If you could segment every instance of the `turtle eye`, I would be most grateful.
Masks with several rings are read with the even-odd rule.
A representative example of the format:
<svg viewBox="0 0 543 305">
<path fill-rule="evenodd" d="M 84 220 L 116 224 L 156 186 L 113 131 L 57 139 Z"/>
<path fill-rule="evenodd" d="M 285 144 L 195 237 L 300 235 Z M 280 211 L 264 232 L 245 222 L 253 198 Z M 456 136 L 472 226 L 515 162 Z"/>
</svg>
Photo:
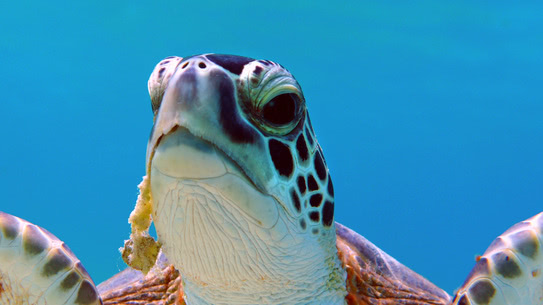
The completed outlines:
<svg viewBox="0 0 543 305">
<path fill-rule="evenodd" d="M 263 107 L 262 112 L 263 118 L 267 121 L 273 125 L 280 126 L 285 125 L 291 122 L 296 118 L 297 106 L 298 97 L 294 94 L 290 93 L 286 93 L 278 95 L 273 98 Z"/>
</svg>

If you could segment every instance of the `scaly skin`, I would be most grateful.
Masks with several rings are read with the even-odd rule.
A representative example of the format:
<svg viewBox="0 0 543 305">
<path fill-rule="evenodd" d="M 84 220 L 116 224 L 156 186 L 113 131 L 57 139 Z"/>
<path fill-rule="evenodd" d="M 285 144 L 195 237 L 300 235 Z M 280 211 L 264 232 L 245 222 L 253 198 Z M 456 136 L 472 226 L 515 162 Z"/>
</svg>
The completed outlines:
<svg viewBox="0 0 543 305">
<path fill-rule="evenodd" d="M 46 230 L 6 213 L 0 212 L 0 304 L 79 304 L 92 305 L 101 304 L 96 290 L 92 280 L 77 258 L 66 245 Z"/>
<path fill-rule="evenodd" d="M 392 258 L 359 235 L 333 221 L 334 194 L 330 175 L 311 125 L 300 86 L 288 71 L 278 64 L 241 57 L 208 54 L 189 58 L 169 57 L 157 65 L 149 81 L 149 88 L 155 120 L 147 154 L 147 176 L 151 181 L 146 185 L 140 212 L 134 214 L 135 232 L 144 237 L 151 212 L 164 253 L 147 275 L 129 268 L 99 286 L 100 299 L 90 278 L 77 259 L 63 243 L 45 230 L 13 216 L 0 213 L 0 304 L 138 304 L 191 304 L 210 303 L 239 304 L 256 303 L 295 304 L 427 304 L 482 305 L 499 304 L 520 305 L 541 304 L 543 255 L 541 249 L 543 222 L 542 214 L 514 226 L 497 239 L 480 259 L 453 300 L 443 291 Z M 132 245 L 144 259 L 148 252 L 135 241 Z"/>
<path fill-rule="evenodd" d="M 477 259 L 476 265 L 470 273 L 462 286 L 458 291 L 453 302 L 454 305 L 468 305 L 473 304 L 490 305 L 523 304 L 543 304 L 543 277 L 541 273 L 543 268 L 543 212 L 512 227 L 496 239 L 489 247 L 482 256 Z"/>
</svg>

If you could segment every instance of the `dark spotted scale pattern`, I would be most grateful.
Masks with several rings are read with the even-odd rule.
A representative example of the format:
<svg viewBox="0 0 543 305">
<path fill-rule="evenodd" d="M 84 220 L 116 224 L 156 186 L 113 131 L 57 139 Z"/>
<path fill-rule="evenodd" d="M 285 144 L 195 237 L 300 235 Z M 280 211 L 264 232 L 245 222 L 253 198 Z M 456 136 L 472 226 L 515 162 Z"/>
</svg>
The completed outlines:
<svg viewBox="0 0 543 305">
<path fill-rule="evenodd" d="M 78 259 L 62 242 L 49 232 L 35 225 L 29 223 L 19 218 L 0 212 L 0 256 L 3 260 L 0 264 L 0 285 L 3 291 L 8 291 L 12 294 L 10 302 L 17 304 L 23 300 L 28 300 L 38 302 L 38 298 L 48 304 L 78 304 L 82 305 L 93 304 L 102 304 L 96 289 L 90 277 L 81 265 Z M 8 283 L 20 283 L 28 291 L 40 294 L 16 295 L 17 289 L 13 289 Z M 32 283 L 42 283 L 45 289 L 43 294 L 35 289 L 24 286 Z M 24 276 L 23 282 L 19 276 Z M 3 301 L 0 294 L 0 303 Z"/>
<path fill-rule="evenodd" d="M 37 255 L 41 253 L 49 247 L 50 242 L 48 238 L 43 234 L 39 228 L 35 226 L 30 225 L 25 227 L 23 233 L 23 248 L 26 255 L 32 256 Z"/>
<path fill-rule="evenodd" d="M 298 176 L 297 181 L 297 186 L 299 191 L 303 196 L 306 193 L 307 185 L 306 186 L 306 181 L 304 177 L 305 176 Z"/>
<path fill-rule="evenodd" d="M 332 225 L 334 217 L 334 205 L 332 201 L 326 201 L 323 207 L 322 213 L 323 215 L 323 224 L 325 227 L 329 227 Z"/>
<path fill-rule="evenodd" d="M 219 96 L 218 108 L 221 131 L 227 136 L 234 146 L 239 145 L 248 149 L 253 146 L 263 145 L 267 150 L 273 176 L 287 189 L 284 200 L 298 219 L 300 227 L 315 227 L 329 229 L 333 226 L 333 188 L 321 147 L 317 142 L 301 90 L 295 80 L 284 67 L 268 60 L 256 60 L 245 57 L 215 54 L 186 57 L 181 60 L 175 58 L 167 58 L 156 67 L 150 79 L 150 91 L 155 111 L 160 104 L 158 98 L 164 96 L 154 87 L 164 90 L 165 86 L 161 81 L 168 80 L 169 71 L 178 66 L 181 70 L 186 69 L 181 75 L 176 83 L 183 83 L 188 88 L 189 84 L 196 83 L 193 69 L 206 69 L 206 62 L 210 67 L 209 78 L 215 80 Z M 283 81 L 290 84 L 277 91 Z M 181 100 L 194 100 L 190 96 Z M 221 67 L 216 70 L 213 66 Z M 189 90 L 187 94 L 196 90 Z"/>
<path fill-rule="evenodd" d="M 519 305 L 540 304 L 543 299 L 543 277 L 541 273 L 543 257 L 541 243 L 543 236 L 543 229 L 540 225 L 543 218 L 543 212 L 529 219 L 513 226 L 503 234 L 493 241 L 484 254 L 478 258 L 475 266 L 470 273 L 462 286 L 458 291 L 453 301 L 453 305 L 481 305 L 514 304 Z"/>
<path fill-rule="evenodd" d="M 305 230 L 306 226 L 321 227 L 328 229 L 332 227 L 334 220 L 334 193 L 332 181 L 325 163 L 321 148 L 316 141 L 309 119 L 306 111 L 306 120 L 301 128 L 297 129 L 298 134 L 294 135 L 289 135 L 284 139 L 280 139 L 272 137 L 268 141 L 270 157 L 279 176 L 289 181 L 295 187 L 289 191 L 290 195 L 288 199 L 296 212 L 302 212 L 300 215 L 300 225 L 301 229 Z M 309 223 L 305 221 L 303 217 L 309 220 Z"/>
<path fill-rule="evenodd" d="M 317 153 L 314 158 L 314 166 L 318 176 L 321 181 L 324 181 L 326 177 L 326 167 L 325 167 L 323 158 L 319 150 Z"/>
<path fill-rule="evenodd" d="M 473 284 L 469 289 L 469 293 L 472 297 L 473 301 L 477 304 L 489 304 L 496 293 L 496 289 L 493 284 L 488 280 L 479 280 Z"/>
<path fill-rule="evenodd" d="M 301 210 L 301 205 L 300 200 L 295 189 L 292 189 L 291 192 L 291 198 L 293 203 L 296 210 L 296 211 L 300 212 Z"/>
<path fill-rule="evenodd" d="M 319 207 L 321 205 L 323 197 L 321 194 L 318 193 L 313 195 L 310 198 L 310 205 L 313 207 Z"/>
<path fill-rule="evenodd" d="M 319 190 L 319 186 L 314 177 L 312 174 L 309 174 L 307 181 L 308 185 L 307 186 L 310 191 L 314 191 Z"/>
<path fill-rule="evenodd" d="M 298 156 L 302 162 L 304 162 L 309 159 L 309 154 L 304 136 L 302 135 L 300 135 L 296 143 L 296 147 L 298 154 Z"/>
</svg>

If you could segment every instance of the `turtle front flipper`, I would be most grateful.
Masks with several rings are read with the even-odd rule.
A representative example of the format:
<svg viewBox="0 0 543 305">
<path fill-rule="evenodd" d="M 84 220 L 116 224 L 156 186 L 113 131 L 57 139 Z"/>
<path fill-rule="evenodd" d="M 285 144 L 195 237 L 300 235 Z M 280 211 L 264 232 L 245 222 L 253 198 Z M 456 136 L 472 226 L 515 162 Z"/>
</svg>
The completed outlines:
<svg viewBox="0 0 543 305">
<path fill-rule="evenodd" d="M 543 212 L 525 221 L 518 223 L 494 240 L 484 254 L 477 258 L 477 263 L 468 276 L 463 285 L 458 291 L 453 302 L 454 305 L 522 305 L 543 304 L 543 277 L 542 273 L 543 265 Z"/>
<path fill-rule="evenodd" d="M 92 280 L 77 258 L 65 244 L 46 230 L 14 216 L 0 212 L 0 304 L 102 304 Z"/>
</svg>

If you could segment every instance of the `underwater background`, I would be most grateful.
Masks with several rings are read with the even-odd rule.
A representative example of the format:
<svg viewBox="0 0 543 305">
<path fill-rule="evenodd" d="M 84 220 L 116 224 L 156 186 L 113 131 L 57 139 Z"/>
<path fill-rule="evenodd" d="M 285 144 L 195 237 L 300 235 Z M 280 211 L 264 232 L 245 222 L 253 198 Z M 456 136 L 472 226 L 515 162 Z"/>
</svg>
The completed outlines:
<svg viewBox="0 0 543 305">
<path fill-rule="evenodd" d="M 395 258 L 450 293 L 460 286 L 473 266 L 476 254 L 482 254 L 491 241 L 513 224 L 543 211 L 543 3 L 496 1 L 272 1 L 266 2 L 216 1 L 21 1 L 0 3 L 0 139 L 0 209 L 44 227 L 62 239 L 77 254 L 97 284 L 125 268 L 118 251 L 131 232 L 127 220 L 137 198 L 137 185 L 144 174 L 147 139 L 153 122 L 146 80 L 161 58 L 211 52 L 233 54 L 279 62 L 293 73 L 303 88 L 313 124 L 335 183 L 336 219 L 361 234 Z"/>
</svg>

